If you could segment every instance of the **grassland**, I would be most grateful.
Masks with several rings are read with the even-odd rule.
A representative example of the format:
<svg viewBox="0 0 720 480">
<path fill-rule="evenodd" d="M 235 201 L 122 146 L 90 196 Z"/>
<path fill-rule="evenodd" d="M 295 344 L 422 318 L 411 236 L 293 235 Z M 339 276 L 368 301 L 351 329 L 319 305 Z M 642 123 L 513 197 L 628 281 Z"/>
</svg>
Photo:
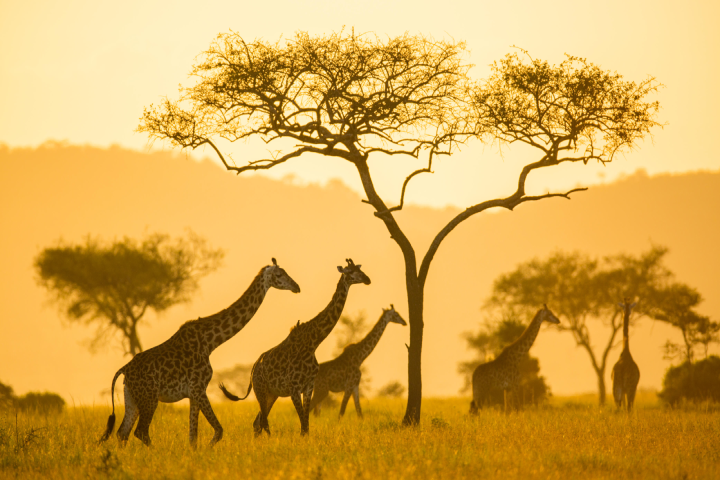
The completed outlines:
<svg viewBox="0 0 720 480">
<path fill-rule="evenodd" d="M 359 420 L 352 410 L 338 423 L 335 411 L 325 410 L 320 417 L 311 417 L 311 436 L 300 437 L 298 420 L 290 402 L 278 402 L 270 417 L 272 437 L 253 438 L 251 424 L 257 409 L 255 402 L 221 403 L 214 408 L 225 428 L 225 437 L 214 449 L 205 446 L 213 434 L 208 424 L 201 419 L 201 446 L 194 452 L 187 447 L 187 408 L 160 405 L 151 428 L 152 448 L 145 448 L 134 436 L 125 448 L 119 448 L 115 438 L 103 445 L 96 444 L 109 414 L 109 407 L 69 407 L 61 415 L 18 414 L 17 421 L 14 412 L 0 412 L 0 478 L 222 479 L 247 478 L 329 479 L 474 478 L 583 478 L 648 478 L 657 479 L 720 478 L 720 410 L 710 405 L 674 410 L 662 408 L 650 394 L 645 396 L 631 415 L 595 406 L 593 397 L 555 398 L 550 405 L 507 415 L 495 410 L 485 410 L 477 417 L 467 416 L 469 399 L 425 399 L 423 406 L 423 423 L 417 428 L 399 427 L 404 407 L 403 400 L 363 400 L 365 420 Z"/>
</svg>

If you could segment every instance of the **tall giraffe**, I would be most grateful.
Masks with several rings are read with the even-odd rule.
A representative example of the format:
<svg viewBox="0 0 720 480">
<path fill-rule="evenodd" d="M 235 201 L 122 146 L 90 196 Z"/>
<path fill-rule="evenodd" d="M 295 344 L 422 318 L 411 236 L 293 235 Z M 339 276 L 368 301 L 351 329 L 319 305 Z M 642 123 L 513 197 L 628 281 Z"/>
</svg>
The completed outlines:
<svg viewBox="0 0 720 480">
<path fill-rule="evenodd" d="M 623 310 L 623 349 L 618 360 L 614 366 L 611 375 L 613 382 L 613 393 L 616 405 L 618 409 L 622 408 L 624 402 L 628 412 L 632 409 L 640 374 L 639 368 L 631 356 L 629 345 L 629 321 L 632 308 L 636 305 L 636 302 L 630 304 L 628 299 L 624 299 L 624 303 L 618 303 Z"/>
<path fill-rule="evenodd" d="M 330 391 L 335 392 L 345 392 L 340 409 L 339 416 L 343 416 L 351 394 L 352 395 L 358 416 L 362 418 L 362 413 L 359 401 L 359 386 L 362 374 L 360 368 L 361 364 L 372 352 L 379 341 L 388 323 L 395 323 L 405 326 L 406 322 L 391 304 L 391 309 L 384 309 L 378 321 L 368 334 L 360 342 L 348 345 L 338 357 L 330 361 L 320 364 L 318 373 L 315 379 L 314 392 L 310 406 L 310 411 L 314 410 L 316 415 L 320 412 L 320 404 Z"/>
<path fill-rule="evenodd" d="M 472 381 L 473 391 L 473 400 L 470 407 L 470 413 L 474 414 L 487 403 L 489 393 L 494 389 L 503 389 L 505 398 L 505 411 L 508 412 L 514 402 L 517 406 L 517 399 L 513 399 L 520 381 L 520 374 L 518 366 L 533 344 L 538 334 L 541 324 L 545 322 L 556 324 L 560 323 L 559 319 L 545 306 L 536 313 L 536 314 L 525 330 L 517 340 L 504 348 L 500 354 L 492 361 L 479 365 L 473 373 Z"/>
<path fill-rule="evenodd" d="M 310 321 L 296 325 L 285 340 L 275 347 L 261 355 L 252 367 L 251 380 L 245 397 L 240 398 L 232 394 L 221 383 L 220 388 L 229 399 L 236 401 L 245 399 L 254 387 L 260 410 L 253 423 L 255 436 L 261 435 L 263 430 L 270 434 L 268 416 L 273 405 L 278 397 L 291 397 L 301 423 L 301 435 L 309 434 L 309 423 L 310 403 L 319 366 L 314 353 L 319 345 L 329 334 L 335 326 L 342 312 L 351 285 L 361 283 L 369 286 L 370 280 L 360 269 L 361 265 L 355 265 L 351 259 L 347 259 L 347 267 L 337 267 L 341 275 L 335 293 L 326 308 Z"/>
<path fill-rule="evenodd" d="M 215 431 L 210 445 L 217 443 L 223 436 L 223 430 L 213 411 L 206 394 L 206 389 L 213 372 L 209 359 L 210 354 L 219 346 L 237 334 L 252 318 L 260 306 L 270 287 L 300 293 L 299 285 L 272 258 L 272 265 L 262 268 L 243 295 L 229 307 L 211 316 L 186 322 L 171 338 L 159 345 L 138 354 L 116 373 L 112 381 L 111 393 L 119 375 L 124 374 L 125 415 L 117 433 L 120 443 L 125 444 L 136 421 L 140 417 L 134 435 L 146 445 L 150 445 L 149 427 L 159 401 L 173 403 L 185 398 L 190 398 L 189 433 L 190 446 L 196 447 L 198 418 L 200 410 Z M 115 419 L 113 394 L 113 411 L 108 420 L 106 430 L 99 442 L 107 440 L 112 433 Z"/>
</svg>

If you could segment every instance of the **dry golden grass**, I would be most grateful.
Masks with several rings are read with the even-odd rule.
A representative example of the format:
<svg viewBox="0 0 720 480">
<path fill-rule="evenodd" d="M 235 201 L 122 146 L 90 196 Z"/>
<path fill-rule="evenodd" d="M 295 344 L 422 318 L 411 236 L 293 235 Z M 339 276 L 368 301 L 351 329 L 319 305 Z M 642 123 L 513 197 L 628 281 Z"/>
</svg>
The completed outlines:
<svg viewBox="0 0 720 480">
<path fill-rule="evenodd" d="M 422 426 L 413 429 L 398 426 L 405 406 L 402 400 L 363 400 L 365 420 L 360 421 L 352 410 L 338 423 L 336 411 L 325 410 L 319 418 L 311 416 L 311 434 L 300 438 L 298 419 L 290 402 L 278 402 L 270 417 L 272 437 L 253 438 L 251 424 L 257 410 L 254 402 L 215 405 L 215 410 L 225 429 L 224 439 L 214 448 L 206 447 L 213 430 L 201 419 L 201 446 L 195 451 L 188 449 L 187 408 L 160 405 L 151 428 L 152 448 L 146 448 L 133 436 L 125 448 L 119 448 L 114 437 L 103 445 L 96 444 L 109 414 L 109 408 L 68 408 L 63 414 L 52 416 L 18 414 L 16 429 L 14 412 L 0 412 L 0 478 L 45 478 L 56 479 L 101 478 L 123 479 L 136 478 L 198 479 L 229 478 L 367 479 L 390 478 L 584 478 L 720 478 L 720 412 L 708 406 L 671 410 L 660 407 L 652 394 L 641 394 L 636 410 L 630 415 L 594 405 L 594 397 L 555 398 L 548 406 L 506 415 L 496 410 L 484 410 L 476 417 L 467 416 L 469 398 L 425 399 Z"/>
</svg>

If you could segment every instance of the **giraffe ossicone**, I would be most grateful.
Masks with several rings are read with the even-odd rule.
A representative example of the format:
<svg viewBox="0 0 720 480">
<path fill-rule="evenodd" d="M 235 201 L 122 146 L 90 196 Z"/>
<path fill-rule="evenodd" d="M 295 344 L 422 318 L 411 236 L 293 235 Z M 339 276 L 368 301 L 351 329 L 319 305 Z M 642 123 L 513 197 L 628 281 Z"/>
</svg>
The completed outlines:
<svg viewBox="0 0 720 480">
<path fill-rule="evenodd" d="M 512 407 L 519 408 L 516 392 L 520 379 L 519 364 L 532 346 L 544 321 L 553 324 L 560 324 L 559 320 L 545 305 L 536 314 L 525 330 L 517 340 L 504 348 L 500 354 L 493 360 L 478 366 L 473 373 L 472 379 L 473 397 L 470 407 L 470 413 L 474 414 L 488 403 L 492 390 L 500 389 L 504 392 L 505 402 L 505 411 L 509 412 Z"/>
<path fill-rule="evenodd" d="M 344 350 L 337 358 L 320 364 L 318 373 L 315 380 L 314 392 L 309 409 L 319 415 L 321 403 L 330 392 L 344 392 L 344 394 L 339 413 L 340 418 L 344 415 L 347 404 L 352 394 L 357 415 L 362 419 L 362 412 L 359 400 L 359 387 L 362 375 L 360 367 L 364 361 L 372 352 L 378 343 L 388 323 L 396 323 L 404 326 L 408 325 L 391 303 L 390 309 L 384 309 L 378 321 L 366 336 L 359 342 L 346 346 Z"/>
<path fill-rule="evenodd" d="M 106 430 L 99 442 L 107 440 L 112 433 L 115 422 L 114 390 L 116 381 L 120 374 L 124 374 L 125 415 L 117 433 L 120 444 L 126 444 L 136 420 L 138 424 L 134 434 L 146 445 L 150 445 L 149 427 L 159 402 L 172 403 L 185 398 L 190 398 L 189 437 L 191 446 L 196 447 L 199 412 L 203 414 L 215 431 L 210 445 L 217 443 L 223 437 L 223 428 L 214 413 L 206 394 L 206 389 L 213 372 L 209 359 L 211 352 L 238 333 L 252 318 L 262 303 L 270 287 L 300 293 L 299 286 L 277 263 L 273 257 L 273 264 L 262 268 L 250 285 L 240 298 L 227 308 L 213 315 L 185 322 L 171 338 L 161 344 L 138 354 L 129 362 L 118 370 L 113 378 L 111 389 L 113 410 L 108 419 Z"/>
<path fill-rule="evenodd" d="M 336 325 L 344 307 L 350 287 L 355 284 L 370 284 L 370 278 L 348 257 L 346 267 L 337 267 L 341 275 L 331 301 L 321 312 L 308 322 L 300 323 L 293 328 L 283 342 L 262 354 L 252 367 L 251 380 L 245 397 L 240 398 L 232 394 L 221 384 L 220 388 L 229 400 L 237 401 L 246 398 L 253 389 L 261 410 L 253 422 L 255 436 L 259 436 L 264 431 L 270 434 L 268 416 L 278 397 L 290 397 L 297 412 L 301 425 L 301 435 L 309 434 L 309 420 L 310 406 L 318 365 L 314 352 Z"/>
</svg>

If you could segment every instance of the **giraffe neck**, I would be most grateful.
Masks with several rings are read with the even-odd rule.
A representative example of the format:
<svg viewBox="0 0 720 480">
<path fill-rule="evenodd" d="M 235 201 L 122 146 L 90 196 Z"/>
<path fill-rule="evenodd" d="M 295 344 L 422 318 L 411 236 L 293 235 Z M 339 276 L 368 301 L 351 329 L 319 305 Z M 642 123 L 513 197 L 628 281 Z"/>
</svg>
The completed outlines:
<svg viewBox="0 0 720 480">
<path fill-rule="evenodd" d="M 330 333 L 339 319 L 342 312 L 348 295 L 349 287 L 345 279 L 345 275 L 342 275 L 339 281 L 335 292 L 330 302 L 326 308 L 310 321 L 308 321 L 305 328 L 309 331 L 309 339 L 306 344 L 316 349 L 319 345 Z"/>
<path fill-rule="evenodd" d="M 623 351 L 629 351 L 629 329 L 630 309 L 625 305 L 623 314 L 624 318 L 623 319 Z"/>
<path fill-rule="evenodd" d="M 210 352 L 230 339 L 242 329 L 256 313 L 262 303 L 269 287 L 269 283 L 265 279 L 263 268 L 258 274 L 248 288 L 239 299 L 227 308 L 213 315 L 199 320 L 201 326 L 204 333 L 204 337 Z"/>
<path fill-rule="evenodd" d="M 519 338 L 514 342 L 504 349 L 502 353 L 508 357 L 512 362 L 518 362 L 528 353 L 534 342 L 538 334 L 542 322 L 541 309 L 535 316 L 531 322 Z"/>
<path fill-rule="evenodd" d="M 358 367 L 372 352 L 378 343 L 388 323 L 384 313 L 375 325 L 371 330 L 361 341 L 357 343 L 355 349 L 356 354 L 353 359 L 354 363 L 356 363 Z"/>
</svg>

